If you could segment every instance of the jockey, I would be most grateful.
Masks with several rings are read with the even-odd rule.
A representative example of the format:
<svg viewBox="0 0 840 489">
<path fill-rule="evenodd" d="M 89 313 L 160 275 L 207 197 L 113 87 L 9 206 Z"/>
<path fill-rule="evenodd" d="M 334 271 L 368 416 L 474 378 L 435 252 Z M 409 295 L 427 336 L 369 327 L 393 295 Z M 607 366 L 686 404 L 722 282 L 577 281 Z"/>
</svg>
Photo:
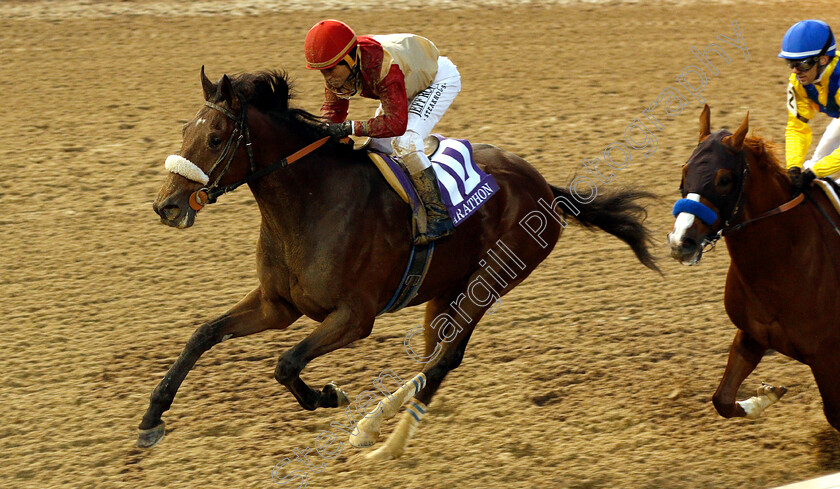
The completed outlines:
<svg viewBox="0 0 840 489">
<path fill-rule="evenodd" d="M 371 137 L 371 148 L 400 157 L 407 170 L 424 206 L 413 215 L 417 235 L 414 243 L 421 244 L 452 234 L 454 227 L 441 198 L 434 171 L 428 158 L 424 153 L 424 142 L 460 90 L 460 73 L 448 58 L 440 56 L 436 46 L 425 38 L 410 34 L 357 36 L 349 26 L 337 20 L 322 20 L 311 28 L 305 39 L 305 56 L 308 69 L 320 70 L 325 80 L 325 100 L 320 114 L 331 122 L 327 125 L 328 133 L 339 140 L 351 135 Z M 356 94 L 366 98 L 378 99 L 380 104 L 374 117 L 368 120 L 347 121 L 349 99 Z"/>
<path fill-rule="evenodd" d="M 804 20 L 793 25 L 785 34 L 778 57 L 786 59 L 792 71 L 787 94 L 788 119 L 785 138 L 786 165 L 796 192 L 808 187 L 813 179 L 829 176 L 836 178 L 840 175 L 840 96 L 838 89 L 840 74 L 837 64 L 840 56 L 836 56 L 836 41 L 831 29 L 825 22 L 818 20 Z M 805 160 L 813 136 L 808 123 L 818 112 L 823 112 L 833 119 L 826 129 L 810 160 Z"/>
</svg>

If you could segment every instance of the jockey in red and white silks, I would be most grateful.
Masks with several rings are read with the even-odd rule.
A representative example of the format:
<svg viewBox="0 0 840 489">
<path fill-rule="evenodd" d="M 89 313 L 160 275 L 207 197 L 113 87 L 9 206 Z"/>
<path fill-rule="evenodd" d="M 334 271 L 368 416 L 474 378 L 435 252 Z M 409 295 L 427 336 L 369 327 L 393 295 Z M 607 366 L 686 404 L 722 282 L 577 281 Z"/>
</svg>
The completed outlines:
<svg viewBox="0 0 840 489">
<path fill-rule="evenodd" d="M 461 89 L 460 75 L 456 67 L 448 58 L 440 56 L 437 47 L 429 40 L 413 34 L 358 36 L 344 23 L 334 20 L 318 22 L 307 34 L 305 45 L 307 68 L 321 70 L 325 80 L 325 101 L 320 112 L 329 121 L 328 132 L 335 137 L 342 138 L 351 135 L 372 137 L 372 148 L 398 156 L 407 168 L 424 204 L 428 220 L 425 232 L 421 232 L 416 241 L 423 243 L 451 234 L 454 229 L 441 199 L 431 163 L 424 153 L 423 139 L 428 136 Z M 347 121 L 349 99 L 356 94 L 381 101 L 374 117 L 368 120 Z"/>
</svg>

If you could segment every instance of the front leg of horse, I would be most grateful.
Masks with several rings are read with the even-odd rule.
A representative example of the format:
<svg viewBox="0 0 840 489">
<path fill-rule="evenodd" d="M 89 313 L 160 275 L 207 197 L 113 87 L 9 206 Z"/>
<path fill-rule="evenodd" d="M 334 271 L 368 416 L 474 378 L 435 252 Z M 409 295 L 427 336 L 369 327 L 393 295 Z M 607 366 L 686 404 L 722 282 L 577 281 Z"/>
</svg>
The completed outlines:
<svg viewBox="0 0 840 489">
<path fill-rule="evenodd" d="M 229 320 L 229 316 L 224 315 L 199 327 L 190 338 L 178 358 L 151 394 L 149 407 L 146 411 L 140 424 L 137 445 L 143 448 L 151 447 L 160 441 L 165 433 L 165 424 L 161 418 L 162 414 L 170 408 L 179 387 L 200 356 L 224 338 L 220 334 Z"/>
<path fill-rule="evenodd" d="M 287 387 L 297 400 L 303 409 L 314 410 L 320 407 L 331 408 L 340 407 L 349 404 L 349 400 L 345 392 L 334 382 L 327 383 L 320 391 L 311 389 L 301 378 L 300 374 L 307 364 L 313 359 L 340 348 L 369 335 L 372 329 L 374 318 L 374 314 L 363 314 L 346 307 L 339 307 L 332 313 L 305 339 L 286 352 L 279 358 L 275 373 L 275 379 L 281 384 Z"/>
<path fill-rule="evenodd" d="M 200 326 L 190 338 L 178 358 L 152 393 L 149 406 L 140 424 L 137 445 L 143 448 L 151 447 L 160 441 L 165 433 L 165 424 L 161 418 L 162 414 L 170 408 L 180 386 L 201 355 L 216 344 L 230 338 L 250 335 L 270 328 L 281 329 L 286 327 L 299 317 L 300 313 L 277 304 L 271 304 L 263 301 L 260 289 L 256 289 L 224 315 Z"/>
<path fill-rule="evenodd" d="M 764 384 L 757 390 L 757 395 L 744 401 L 736 401 L 737 392 L 742 383 L 757 366 L 765 352 L 765 348 L 743 331 L 739 331 L 736 336 L 731 346 L 727 366 L 720 384 L 713 397 L 714 406 L 720 415 L 726 418 L 739 417 L 758 418 L 762 411 L 781 398 L 787 390 L 783 387 L 775 387 Z"/>
</svg>

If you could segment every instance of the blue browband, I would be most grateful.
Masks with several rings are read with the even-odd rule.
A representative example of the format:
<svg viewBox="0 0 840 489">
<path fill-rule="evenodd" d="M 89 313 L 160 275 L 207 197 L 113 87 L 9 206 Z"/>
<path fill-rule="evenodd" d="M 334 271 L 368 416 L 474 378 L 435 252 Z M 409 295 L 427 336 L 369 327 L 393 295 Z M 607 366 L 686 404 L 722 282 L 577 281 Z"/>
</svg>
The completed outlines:
<svg viewBox="0 0 840 489">
<path fill-rule="evenodd" d="M 705 223 L 711 226 L 717 219 L 717 213 L 707 206 L 699 202 L 684 198 L 677 201 L 674 206 L 672 212 L 675 217 L 684 212 L 691 214 L 697 217 Z"/>
</svg>

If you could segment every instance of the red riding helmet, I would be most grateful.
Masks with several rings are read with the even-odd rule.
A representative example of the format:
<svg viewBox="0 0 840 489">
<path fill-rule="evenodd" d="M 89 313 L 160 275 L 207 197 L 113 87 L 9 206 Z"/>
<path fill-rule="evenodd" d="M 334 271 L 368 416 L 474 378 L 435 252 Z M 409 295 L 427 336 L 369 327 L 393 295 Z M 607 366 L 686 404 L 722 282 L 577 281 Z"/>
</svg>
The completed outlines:
<svg viewBox="0 0 840 489">
<path fill-rule="evenodd" d="M 305 41 L 305 56 L 307 63 L 307 68 L 321 70 L 333 67 L 346 57 L 351 50 L 357 45 L 356 35 L 352 29 L 344 23 L 336 20 L 324 20 L 319 22 L 308 31 Z"/>
</svg>

